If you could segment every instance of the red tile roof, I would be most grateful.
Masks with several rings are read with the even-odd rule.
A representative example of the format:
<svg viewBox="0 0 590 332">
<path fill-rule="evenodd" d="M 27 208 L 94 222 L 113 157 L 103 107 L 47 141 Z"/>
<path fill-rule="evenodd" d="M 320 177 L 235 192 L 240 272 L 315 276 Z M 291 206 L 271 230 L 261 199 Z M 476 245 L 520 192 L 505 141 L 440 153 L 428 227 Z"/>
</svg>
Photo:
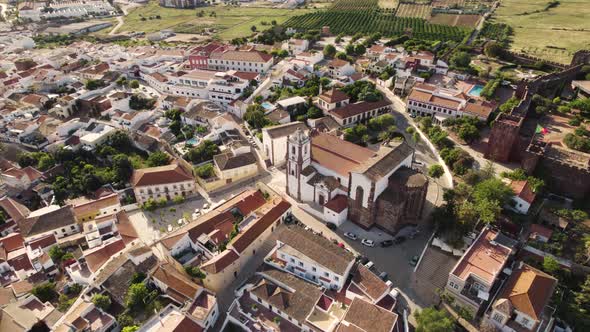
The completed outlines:
<svg viewBox="0 0 590 332">
<path fill-rule="evenodd" d="M 230 245 L 239 253 L 243 252 L 263 233 L 279 218 L 291 208 L 291 204 L 286 201 L 281 199 L 279 203 L 275 205 L 259 219 L 253 222 L 234 239 Z"/>
<path fill-rule="evenodd" d="M 0 244 L 6 251 L 8 253 L 13 251 L 24 247 L 24 240 L 20 233 L 12 233 L 2 238 L 0 238 Z"/>
<path fill-rule="evenodd" d="M 553 231 L 551 229 L 539 224 L 532 224 L 529 229 L 530 235 L 529 237 L 534 238 L 538 237 L 536 236 L 541 236 L 550 239 L 552 235 Z"/>
<path fill-rule="evenodd" d="M 357 103 L 345 105 L 345 106 L 331 110 L 330 109 L 329 113 L 341 119 L 343 119 L 382 108 L 391 105 L 391 101 L 384 99 L 383 100 L 372 102 L 368 102 L 362 101 Z"/>
<path fill-rule="evenodd" d="M 89 253 L 84 255 L 87 264 L 90 271 L 95 272 L 101 268 L 108 260 L 116 254 L 121 251 L 125 248 L 125 243 L 121 238 L 108 244 L 103 246 L 96 250 L 96 249 Z"/>
<path fill-rule="evenodd" d="M 54 234 L 49 234 L 45 236 L 35 240 L 29 242 L 28 245 L 33 249 L 37 249 L 39 248 L 43 249 L 51 246 L 57 243 L 57 240 Z"/>
<path fill-rule="evenodd" d="M 344 195 L 339 194 L 334 197 L 324 205 L 324 207 L 335 212 L 339 213 L 348 207 L 347 206 L 348 200 L 346 196 Z"/>
<path fill-rule="evenodd" d="M 519 181 L 511 181 L 510 186 L 514 192 L 516 196 L 517 196 L 530 204 L 532 204 L 536 196 L 536 195 L 532 190 L 532 189 L 529 185 L 527 180 L 523 180 Z"/>
<path fill-rule="evenodd" d="M 228 266 L 237 260 L 239 256 L 234 250 L 230 248 L 231 249 L 227 249 L 218 255 L 214 257 L 201 266 L 201 269 L 207 273 L 216 274 L 224 270 Z"/>
<path fill-rule="evenodd" d="M 549 302 L 557 282 L 555 278 L 545 273 L 526 264 L 523 264 L 522 267 L 513 272 L 509 278 L 504 289 L 499 298 L 504 298 L 509 299 L 514 308 L 534 319 L 539 320 L 542 318 L 543 311 L 545 307 Z"/>
<path fill-rule="evenodd" d="M 130 181 L 134 187 L 156 185 L 175 183 L 194 180 L 194 177 L 183 169 L 178 163 L 173 163 L 169 165 L 149 168 L 134 170 L 132 177 Z"/>
</svg>

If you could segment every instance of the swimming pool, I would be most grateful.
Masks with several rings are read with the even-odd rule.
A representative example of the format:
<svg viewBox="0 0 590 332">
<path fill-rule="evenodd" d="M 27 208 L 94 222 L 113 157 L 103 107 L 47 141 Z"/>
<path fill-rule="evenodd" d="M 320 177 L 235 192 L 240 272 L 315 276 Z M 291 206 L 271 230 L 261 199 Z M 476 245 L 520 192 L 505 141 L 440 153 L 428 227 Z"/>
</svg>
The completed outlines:
<svg viewBox="0 0 590 332">
<path fill-rule="evenodd" d="M 195 138 L 192 138 L 188 140 L 187 139 L 186 143 L 194 146 L 198 145 L 199 141 Z"/>
<path fill-rule="evenodd" d="M 481 85 L 475 85 L 469 90 L 468 94 L 474 96 L 478 97 L 480 96 L 483 89 L 483 86 Z"/>
<path fill-rule="evenodd" d="M 265 102 L 262 103 L 261 106 L 268 111 L 272 110 L 276 107 L 270 103 L 265 101 Z"/>
</svg>

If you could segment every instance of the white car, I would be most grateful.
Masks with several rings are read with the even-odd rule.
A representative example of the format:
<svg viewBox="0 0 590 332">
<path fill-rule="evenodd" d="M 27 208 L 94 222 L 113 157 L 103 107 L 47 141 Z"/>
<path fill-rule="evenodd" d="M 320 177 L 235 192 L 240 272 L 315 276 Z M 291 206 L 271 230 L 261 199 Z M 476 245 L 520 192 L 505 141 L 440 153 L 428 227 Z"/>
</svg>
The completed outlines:
<svg viewBox="0 0 590 332">
<path fill-rule="evenodd" d="M 346 232 L 345 234 L 344 232 L 344 236 L 352 240 L 357 240 L 358 238 L 356 234 L 350 232 Z"/>
<path fill-rule="evenodd" d="M 195 214 L 199 215 L 200 213 L 200 209 L 198 208 L 197 207 L 194 211 Z"/>
<path fill-rule="evenodd" d="M 204 210 L 209 208 L 210 204 L 209 206 L 209 203 L 205 203 L 203 206 L 203 208 Z"/>
<path fill-rule="evenodd" d="M 375 246 L 375 242 L 373 240 L 367 239 L 362 239 L 361 243 L 366 246 L 370 247 L 374 247 Z"/>
</svg>

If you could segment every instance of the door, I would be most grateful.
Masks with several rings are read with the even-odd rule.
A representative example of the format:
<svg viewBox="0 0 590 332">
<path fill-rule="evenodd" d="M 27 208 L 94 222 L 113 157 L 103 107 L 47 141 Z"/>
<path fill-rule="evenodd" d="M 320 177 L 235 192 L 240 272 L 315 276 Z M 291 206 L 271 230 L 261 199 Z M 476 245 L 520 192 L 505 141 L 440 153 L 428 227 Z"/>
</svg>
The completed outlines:
<svg viewBox="0 0 590 332">
<path fill-rule="evenodd" d="M 319 195 L 319 203 L 322 207 L 324 205 L 325 201 L 324 195 Z"/>
</svg>

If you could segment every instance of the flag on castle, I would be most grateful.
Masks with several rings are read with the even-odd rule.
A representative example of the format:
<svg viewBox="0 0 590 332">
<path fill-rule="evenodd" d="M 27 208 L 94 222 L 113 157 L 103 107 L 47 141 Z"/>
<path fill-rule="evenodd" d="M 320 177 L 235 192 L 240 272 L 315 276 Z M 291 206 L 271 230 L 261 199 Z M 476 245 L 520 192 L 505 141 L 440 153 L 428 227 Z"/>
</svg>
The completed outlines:
<svg viewBox="0 0 590 332">
<path fill-rule="evenodd" d="M 540 134 L 545 135 L 549 133 L 548 129 L 545 128 L 539 125 L 537 125 L 536 128 L 535 132 L 536 134 Z"/>
</svg>

